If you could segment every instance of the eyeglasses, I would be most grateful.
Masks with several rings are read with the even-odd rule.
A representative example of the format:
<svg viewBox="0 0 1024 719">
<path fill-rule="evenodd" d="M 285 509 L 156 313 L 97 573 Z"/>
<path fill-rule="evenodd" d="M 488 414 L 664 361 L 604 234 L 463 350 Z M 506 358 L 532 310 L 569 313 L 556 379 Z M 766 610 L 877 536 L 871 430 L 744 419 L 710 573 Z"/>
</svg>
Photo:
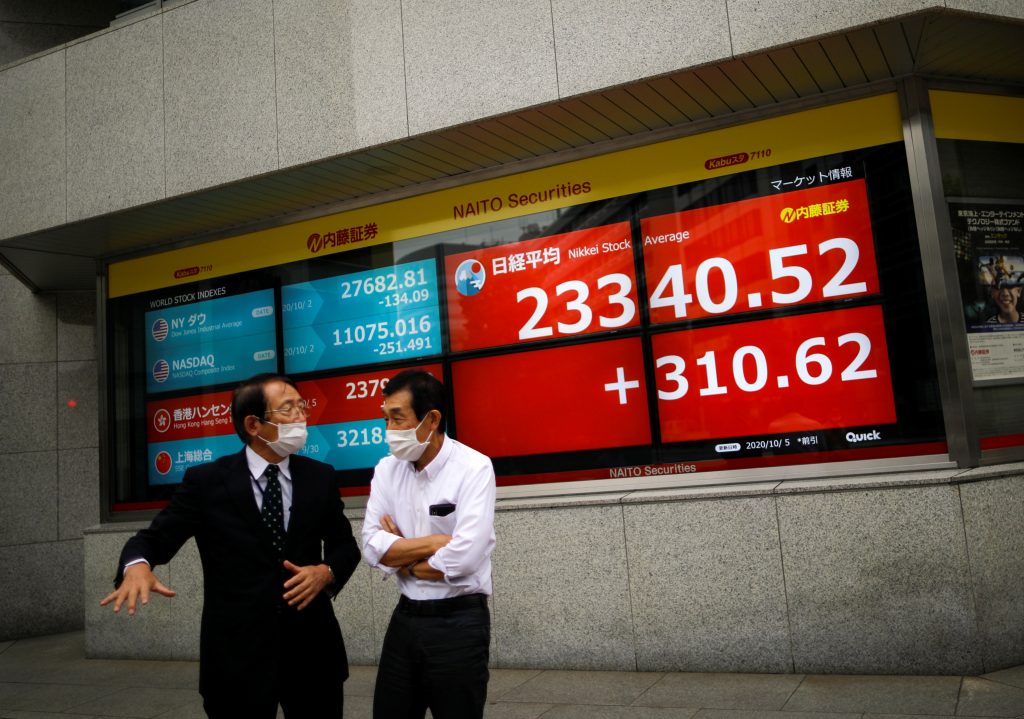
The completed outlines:
<svg viewBox="0 0 1024 719">
<path fill-rule="evenodd" d="M 276 409 L 267 410 L 267 414 L 278 413 L 284 414 L 288 417 L 293 417 L 300 416 L 304 417 L 308 416 L 309 412 L 308 403 L 304 400 L 300 400 L 295 403 L 287 403 Z"/>
</svg>

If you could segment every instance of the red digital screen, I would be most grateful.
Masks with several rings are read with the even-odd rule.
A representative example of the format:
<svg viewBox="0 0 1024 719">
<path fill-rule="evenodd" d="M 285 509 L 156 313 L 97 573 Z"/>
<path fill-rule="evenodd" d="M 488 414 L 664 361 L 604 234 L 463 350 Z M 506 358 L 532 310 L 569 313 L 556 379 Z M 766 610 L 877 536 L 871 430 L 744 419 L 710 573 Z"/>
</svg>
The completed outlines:
<svg viewBox="0 0 1024 719">
<path fill-rule="evenodd" d="M 650 444 L 651 440 L 641 341 L 636 337 L 452 362 L 452 385 L 459 440 L 492 457 L 514 456 Z"/>
<path fill-rule="evenodd" d="M 196 395 L 147 403 L 147 442 L 152 443 L 165 442 L 214 436 L 235 434 L 231 416 L 231 392 Z"/>
<path fill-rule="evenodd" d="M 447 257 L 445 263 L 451 348 L 454 352 L 606 331 L 639 325 L 639 316 L 630 224 L 623 222 L 610 225 L 486 248 Z"/>
<path fill-rule="evenodd" d="M 874 245 L 864 179 L 850 181 L 643 219 L 641 223 L 645 272 L 651 321 L 655 324 L 875 294 L 879 291 Z"/>
<path fill-rule="evenodd" d="M 896 419 L 881 306 L 869 306 L 655 335 L 652 340 L 662 441 L 675 442 L 893 423 Z"/>
<path fill-rule="evenodd" d="M 390 378 L 407 369 L 425 370 L 443 382 L 443 371 L 440 363 L 420 366 L 393 368 L 357 374 L 303 381 L 298 383 L 299 392 L 307 402 L 309 409 L 307 424 L 311 426 L 370 419 L 379 419 L 383 417 L 380 407 L 383 401 L 382 391 Z"/>
</svg>

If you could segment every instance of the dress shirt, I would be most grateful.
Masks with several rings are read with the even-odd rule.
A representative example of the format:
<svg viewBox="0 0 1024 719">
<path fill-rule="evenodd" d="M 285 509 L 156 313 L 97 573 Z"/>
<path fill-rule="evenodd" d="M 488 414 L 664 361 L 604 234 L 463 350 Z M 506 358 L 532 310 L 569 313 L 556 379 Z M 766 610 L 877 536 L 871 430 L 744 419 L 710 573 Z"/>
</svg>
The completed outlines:
<svg viewBox="0 0 1024 719">
<path fill-rule="evenodd" d="M 422 580 L 407 576 L 398 575 L 399 590 L 410 599 L 439 599 L 474 593 L 492 594 L 491 555 L 495 542 L 493 524 L 496 486 L 494 473 L 490 458 L 444 435 L 443 444 L 437 456 L 421 471 L 416 470 L 414 463 L 386 456 L 376 465 L 362 530 L 364 559 L 370 565 L 391 574 L 398 571 L 379 562 L 399 536 L 385 531 L 381 525 L 381 516 L 390 516 L 404 536 L 412 538 L 436 534 L 452 535 L 452 541 L 427 560 L 433 568 L 444 574 L 444 581 Z M 446 517 L 430 516 L 429 507 L 440 504 L 454 504 L 456 509 Z"/>
<path fill-rule="evenodd" d="M 248 466 L 251 475 L 252 487 L 258 509 L 262 512 L 263 495 L 266 489 L 268 479 L 263 475 L 270 462 L 253 451 L 250 446 L 246 446 L 245 453 Z M 292 500 L 293 488 L 289 467 L 290 457 L 286 457 L 277 464 L 279 470 L 278 477 L 281 489 L 284 518 L 284 525 L 286 532 L 289 525 Z"/>
</svg>

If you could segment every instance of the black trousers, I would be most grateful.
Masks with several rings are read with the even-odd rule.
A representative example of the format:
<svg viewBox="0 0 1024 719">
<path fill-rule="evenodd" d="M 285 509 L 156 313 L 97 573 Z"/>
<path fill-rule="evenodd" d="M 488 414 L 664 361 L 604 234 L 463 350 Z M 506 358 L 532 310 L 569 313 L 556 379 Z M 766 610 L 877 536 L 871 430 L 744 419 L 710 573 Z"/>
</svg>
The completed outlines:
<svg viewBox="0 0 1024 719">
<path fill-rule="evenodd" d="M 470 595 L 441 600 L 417 602 L 403 597 L 394 611 L 384 640 L 375 689 L 373 711 L 374 719 L 423 719 L 428 708 L 435 719 L 479 719 L 483 717 L 489 671 L 490 618 L 485 595 Z"/>
<path fill-rule="evenodd" d="M 324 696 L 322 692 L 311 696 L 307 694 L 301 696 L 296 692 L 284 692 L 280 698 L 280 705 L 284 712 L 286 719 L 341 719 L 343 712 L 343 697 L 340 693 L 336 696 Z M 204 709 L 209 719 L 238 719 L 242 717 L 249 719 L 273 719 L 277 718 L 278 700 L 247 696 L 243 694 L 232 700 L 225 701 L 204 699 Z"/>
<path fill-rule="evenodd" d="M 343 715 L 343 693 L 328 690 L 312 692 L 306 689 L 295 689 L 302 684 L 292 680 L 285 671 L 278 692 L 261 691 L 259 687 L 260 679 L 255 679 L 252 691 L 240 692 L 233 698 L 214 699 L 204 698 L 204 709 L 209 719 L 276 719 L 279 702 L 286 719 L 341 719 Z"/>
<path fill-rule="evenodd" d="M 209 719 L 276 719 L 279 704 L 287 719 L 343 719 L 343 685 L 338 680 L 335 663 L 314 661 L 296 661 L 297 654 L 304 652 L 309 653 L 314 649 L 297 640 L 294 622 L 300 618 L 294 613 L 284 613 L 276 626 L 264 626 L 262 630 L 276 633 L 278 648 L 273 666 L 263 666 L 264 672 L 255 673 L 245 684 L 204 696 L 204 709 Z"/>
</svg>

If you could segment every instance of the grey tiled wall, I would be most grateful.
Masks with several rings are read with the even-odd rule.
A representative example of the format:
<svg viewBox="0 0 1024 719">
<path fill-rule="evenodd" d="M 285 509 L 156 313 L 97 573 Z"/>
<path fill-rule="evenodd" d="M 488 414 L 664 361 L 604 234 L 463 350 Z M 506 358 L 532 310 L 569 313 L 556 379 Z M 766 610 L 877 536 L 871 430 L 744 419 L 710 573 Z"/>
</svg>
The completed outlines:
<svg viewBox="0 0 1024 719">
<path fill-rule="evenodd" d="M 637 650 L 637 665 L 647 670 L 730 671 L 742 666 L 744 671 L 778 673 L 792 671 L 787 625 L 786 594 L 783 579 L 775 502 L 766 497 L 738 497 L 627 505 L 625 511 L 633 621 Z"/>
<path fill-rule="evenodd" d="M 436 0 L 193 0 L 163 3 L 165 8 L 0 71 L 0 105 L 4 129 L 0 138 L 0 238 L 11 237 L 420 134 L 646 78 L 703 65 L 936 7 L 1017 18 L 1024 17 L 1024 6 L 1016 0 L 850 0 L 846 2 L 771 0 Z"/>
<path fill-rule="evenodd" d="M 793 495 L 778 498 L 778 519 L 785 573 L 794 666 L 801 673 L 949 673 L 950 667 L 963 666 L 963 673 L 972 673 L 982 666 L 958 486 L 943 486 Z"/>
<path fill-rule="evenodd" d="M 1021 662 L 1021 649 L 1024 645 L 1024 483 L 1007 477 L 963 486 L 961 493 L 971 570 L 975 591 L 978 628 L 985 666 L 999 667 Z"/>
<path fill-rule="evenodd" d="M 96 524 L 99 516 L 94 294 L 78 293 L 43 296 L 31 294 L 15 277 L 0 271 L 0 385 L 5 409 L 0 416 L 0 563 L 6 581 L 0 582 L 0 637 L 11 638 L 81 628 L 83 624 L 82 597 L 78 588 L 83 580 L 83 528 Z"/>
<path fill-rule="evenodd" d="M 115 211 L 162 199 L 165 195 L 164 98 L 164 68 L 162 48 L 162 15 L 142 21 L 67 48 L 66 106 L 69 110 L 67 121 L 67 220 L 71 221 Z"/>
<path fill-rule="evenodd" d="M 845 3 L 805 0 L 796 14 L 790 0 L 485 0 L 188 0 L 0 72 L 0 238 L 6 238 L 501 113 L 933 7 L 1024 17 L 1019 0 L 853 0 Z M 999 666 L 1024 645 L 1021 590 L 1021 514 L 1019 480 L 995 479 L 961 488 L 962 512 L 947 491 L 899 490 L 910 521 L 904 526 L 880 523 L 877 492 L 846 498 L 757 496 L 502 511 L 495 600 L 495 661 L 500 665 L 586 666 L 594 668 L 689 666 L 775 671 L 866 666 L 866 656 L 820 649 L 855 642 L 895 666 L 910 647 L 930 653 L 932 665 Z M 99 521 L 98 408 L 92 293 L 34 296 L 0 267 L 0 384 L 7 410 L 0 413 L 0 566 L 5 577 L 23 571 L 24 581 L 0 583 L 0 639 L 80 626 L 88 615 L 94 652 L 136 651 L 138 640 L 92 611 L 98 591 L 109 585 L 110 552 L 124 537 L 92 539 L 83 565 L 82 529 Z M 395 591 L 362 568 L 338 605 L 356 660 L 373 661 Z M 166 647 L 160 612 L 194 622 L 196 606 L 180 596 L 171 609 L 154 609 L 148 627 L 156 650 L 183 657 L 193 650 L 185 631 Z M 851 607 L 842 589 L 861 576 L 895 578 L 901 556 L 884 553 L 900 542 L 920 561 L 900 584 L 865 584 Z M 923 645 L 908 632 L 896 646 L 884 646 L 894 625 L 920 630 L 926 614 L 944 625 L 942 641 Z M 190 591 L 197 586 L 194 557 L 184 553 L 166 570 Z M 871 630 L 853 638 L 839 630 L 854 620 Z M 838 507 L 849 516 L 839 523 L 825 521 Z M 85 567 L 87 613 L 78 587 Z M 576 594 L 554 578 L 561 575 L 581 589 Z M 880 533 L 865 537 L 858 517 Z M 819 586 L 826 574 L 841 584 Z"/>
<path fill-rule="evenodd" d="M 992 476 L 965 473 L 965 482 L 936 474 L 817 482 L 805 487 L 769 484 L 498 504 L 494 572 L 492 665 L 504 668 L 527 668 L 818 673 L 974 674 L 1024 663 L 1022 580 L 1024 565 L 1024 465 L 987 470 Z M 180 596 L 154 599 L 141 622 L 130 622 L 95 604 L 109 589 L 121 543 L 137 528 L 108 525 L 86 534 L 85 587 L 88 650 L 93 657 L 197 657 L 201 572 L 192 544 L 162 571 Z M 353 664 L 374 664 L 397 596 L 395 584 L 362 565 L 334 603 Z"/>
</svg>

